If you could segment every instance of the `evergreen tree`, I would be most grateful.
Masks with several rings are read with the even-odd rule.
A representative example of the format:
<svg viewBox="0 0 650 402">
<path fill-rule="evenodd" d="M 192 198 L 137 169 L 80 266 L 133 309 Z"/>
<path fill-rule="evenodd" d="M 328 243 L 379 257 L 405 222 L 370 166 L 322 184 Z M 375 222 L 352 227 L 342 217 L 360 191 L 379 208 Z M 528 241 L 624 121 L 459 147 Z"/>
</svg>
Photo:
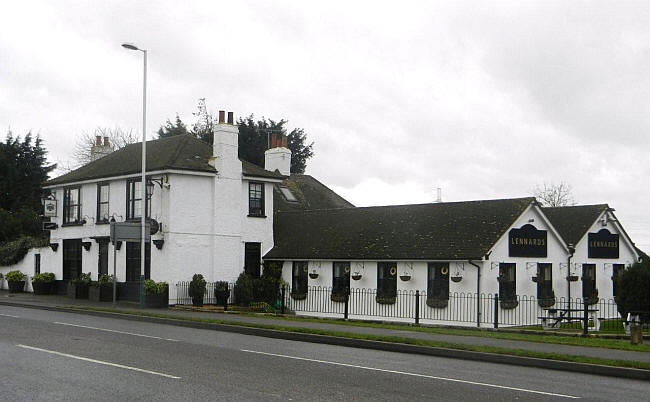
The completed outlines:
<svg viewBox="0 0 650 402">
<path fill-rule="evenodd" d="M 186 126 L 181 120 L 177 113 L 175 123 L 173 123 L 168 119 L 164 125 L 160 127 L 157 133 L 159 138 L 171 137 L 177 135 L 188 134 Z"/>
<path fill-rule="evenodd" d="M 4 143 L 0 143 L 0 242 L 11 240 L 23 235 L 42 235 L 39 215 L 42 209 L 41 202 L 42 193 L 41 186 L 48 179 L 48 175 L 57 165 L 47 165 L 46 152 L 42 145 L 42 140 L 37 136 L 35 140 L 29 132 L 22 141 L 19 136 L 14 138 L 9 130 Z"/>
</svg>

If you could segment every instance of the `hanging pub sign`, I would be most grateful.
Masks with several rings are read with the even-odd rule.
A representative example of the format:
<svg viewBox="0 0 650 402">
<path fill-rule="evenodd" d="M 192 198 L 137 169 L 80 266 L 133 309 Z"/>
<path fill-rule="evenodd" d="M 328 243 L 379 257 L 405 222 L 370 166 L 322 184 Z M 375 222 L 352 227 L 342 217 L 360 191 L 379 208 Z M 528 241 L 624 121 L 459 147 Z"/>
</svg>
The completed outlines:
<svg viewBox="0 0 650 402">
<path fill-rule="evenodd" d="M 596 233 L 588 233 L 588 258 L 612 258 L 614 259 L 619 258 L 619 235 L 611 233 L 606 229 L 602 229 Z"/>
<path fill-rule="evenodd" d="M 57 201 L 53 199 L 43 199 L 42 202 L 44 207 L 44 211 L 43 216 L 46 217 L 56 217 L 57 211 Z"/>
<path fill-rule="evenodd" d="M 547 230 L 537 230 L 532 224 L 527 224 L 518 229 L 511 229 L 509 233 L 509 257 L 547 257 Z"/>
</svg>

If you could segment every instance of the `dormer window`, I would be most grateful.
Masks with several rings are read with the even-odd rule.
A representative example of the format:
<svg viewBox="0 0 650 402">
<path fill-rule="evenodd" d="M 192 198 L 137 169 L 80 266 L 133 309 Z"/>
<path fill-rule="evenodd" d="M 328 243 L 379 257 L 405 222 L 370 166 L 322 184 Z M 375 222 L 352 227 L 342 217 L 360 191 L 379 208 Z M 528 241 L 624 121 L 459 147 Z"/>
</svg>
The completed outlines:
<svg viewBox="0 0 650 402">
<path fill-rule="evenodd" d="M 80 187 L 70 187 L 64 189 L 63 224 L 79 223 L 80 221 L 81 206 L 80 199 Z"/>
<path fill-rule="evenodd" d="M 249 216 L 260 217 L 265 217 L 264 194 L 264 183 L 252 182 L 249 185 Z"/>
</svg>

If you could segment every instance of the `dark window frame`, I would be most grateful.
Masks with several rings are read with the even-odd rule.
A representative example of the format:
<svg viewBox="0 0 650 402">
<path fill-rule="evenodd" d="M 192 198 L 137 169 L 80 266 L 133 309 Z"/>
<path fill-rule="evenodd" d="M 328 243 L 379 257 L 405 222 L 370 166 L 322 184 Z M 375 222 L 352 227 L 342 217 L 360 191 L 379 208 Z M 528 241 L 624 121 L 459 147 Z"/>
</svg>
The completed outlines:
<svg viewBox="0 0 650 402">
<path fill-rule="evenodd" d="M 134 213 L 136 202 L 142 203 L 142 198 L 134 198 L 136 193 L 135 189 L 141 187 L 141 178 L 127 179 L 126 198 L 126 220 L 134 220 L 141 219 L 140 215 L 136 216 Z M 150 219 L 151 209 L 151 196 L 147 195 L 146 197 L 147 199 L 144 207 L 145 209 L 145 217 Z M 146 193 L 146 187 L 145 189 L 145 195 Z"/>
<path fill-rule="evenodd" d="M 625 264 L 613 264 L 612 267 L 612 296 L 615 297 L 617 296 L 617 292 L 616 279 L 619 273 L 625 269 Z"/>
<path fill-rule="evenodd" d="M 449 288 L 450 270 L 448 262 L 429 262 L 427 265 L 427 299 L 445 300 L 449 300 Z"/>
<path fill-rule="evenodd" d="M 249 199 L 249 217 L 266 217 L 265 212 L 265 186 L 263 182 L 249 182 L 248 201 Z"/>
<path fill-rule="evenodd" d="M 35 255 L 34 253 L 34 275 L 40 274 L 41 272 L 41 255 L 40 253 L 36 253 Z"/>
<path fill-rule="evenodd" d="M 553 289 L 552 263 L 537 263 L 537 300 L 546 299 L 550 299 L 555 297 Z"/>
<path fill-rule="evenodd" d="M 332 267 L 332 296 L 346 296 L 350 294 L 350 262 L 339 262 L 333 262 Z"/>
<path fill-rule="evenodd" d="M 507 263 L 503 262 L 499 264 L 499 297 L 500 301 L 504 301 L 509 302 L 516 301 L 517 297 L 516 292 L 516 263 Z"/>
<path fill-rule="evenodd" d="M 292 261 L 292 272 L 291 293 L 298 295 L 306 295 L 308 291 L 308 261 Z"/>
<path fill-rule="evenodd" d="M 377 262 L 377 290 L 376 295 L 378 299 L 385 298 L 397 298 L 397 262 Z"/>
<path fill-rule="evenodd" d="M 582 266 L 582 298 L 593 298 L 597 296 L 596 279 L 596 263 L 583 263 Z"/>
<path fill-rule="evenodd" d="M 102 239 L 98 241 L 98 277 L 103 274 L 108 275 L 109 268 L 108 263 L 109 265 L 109 239 Z"/>
<path fill-rule="evenodd" d="M 65 187 L 64 190 L 63 215 L 63 225 L 75 225 L 81 223 L 81 186 L 73 186 L 69 187 Z M 76 204 L 71 204 L 71 195 L 73 191 L 76 191 L 77 197 Z M 72 220 L 71 217 L 71 213 L 73 209 L 76 209 L 76 219 Z"/>
<path fill-rule="evenodd" d="M 82 250 L 82 239 L 64 239 L 62 246 L 63 249 L 62 254 L 63 263 L 62 278 L 64 280 L 72 280 L 77 278 L 82 272 L 83 263 Z"/>
<path fill-rule="evenodd" d="M 141 265 L 141 242 L 127 242 L 126 246 L 125 261 L 125 278 L 127 282 L 135 282 L 140 281 Z M 145 279 L 150 279 L 151 261 L 151 242 L 145 242 L 145 271 L 144 273 Z"/>
<path fill-rule="evenodd" d="M 106 182 L 102 182 L 97 184 L 97 200 L 96 223 L 109 223 L 110 207 L 110 203 L 109 205 L 110 197 L 110 183 Z M 107 199 L 105 200 L 102 199 L 102 188 L 107 186 L 108 190 Z M 106 216 L 102 215 L 102 206 L 106 204 Z"/>
</svg>

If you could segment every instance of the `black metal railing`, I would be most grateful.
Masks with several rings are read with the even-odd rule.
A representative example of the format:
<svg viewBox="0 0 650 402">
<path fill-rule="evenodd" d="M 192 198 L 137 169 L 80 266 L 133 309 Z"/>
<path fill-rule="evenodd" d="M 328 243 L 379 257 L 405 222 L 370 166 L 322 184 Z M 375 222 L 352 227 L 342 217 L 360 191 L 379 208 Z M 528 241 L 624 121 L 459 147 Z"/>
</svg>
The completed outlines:
<svg viewBox="0 0 650 402">
<path fill-rule="evenodd" d="M 272 304 L 277 312 L 290 311 L 302 315 L 409 322 L 414 323 L 492 327 L 523 327 L 535 329 L 552 328 L 583 330 L 586 319 L 588 329 L 593 331 L 598 323 L 600 332 L 623 333 L 625 318 L 619 313 L 617 303 L 612 299 L 599 299 L 596 303 L 585 306 L 581 298 L 559 298 L 539 300 L 532 296 L 519 295 L 511 298 L 499 298 L 499 294 L 451 293 L 446 297 L 439 295 L 428 297 L 426 291 L 416 290 L 398 290 L 389 294 L 378 293 L 377 289 L 367 288 L 352 288 L 347 291 L 334 291 L 332 287 L 309 286 L 307 292 L 293 293 L 290 287 L 286 285 L 278 291 L 277 301 Z M 180 282 L 176 284 L 177 294 L 177 304 L 193 304 L 189 293 L 189 282 Z M 203 304 L 217 304 L 214 294 L 214 283 L 207 283 Z M 234 284 L 230 282 L 228 304 L 237 304 L 234 294 Z M 644 321 L 643 326 L 645 330 L 650 330 L 650 323 Z"/>
</svg>

